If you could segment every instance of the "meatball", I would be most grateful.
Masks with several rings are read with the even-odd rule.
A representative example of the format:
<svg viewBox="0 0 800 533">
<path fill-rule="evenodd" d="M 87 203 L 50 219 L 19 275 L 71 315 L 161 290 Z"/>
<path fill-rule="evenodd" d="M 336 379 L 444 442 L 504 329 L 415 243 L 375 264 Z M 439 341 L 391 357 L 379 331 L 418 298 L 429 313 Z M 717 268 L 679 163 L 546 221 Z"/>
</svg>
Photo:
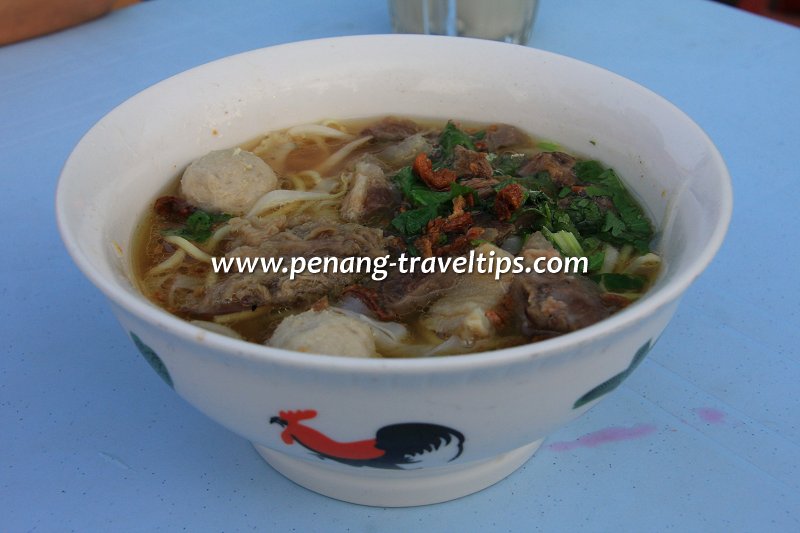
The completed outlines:
<svg viewBox="0 0 800 533">
<path fill-rule="evenodd" d="M 211 213 L 225 213 L 233 215 L 244 215 L 261 196 L 277 188 L 278 179 L 271 167 L 253 153 L 238 149 L 213 151 L 191 163 L 181 178 L 181 193 L 191 204 Z"/>
<path fill-rule="evenodd" d="M 353 357 L 372 357 L 376 352 L 375 341 L 370 327 L 360 320 L 325 309 L 321 311 L 310 310 L 296 315 L 288 316 L 279 324 L 268 343 L 270 346 L 302 352 L 329 355 L 337 355 Z"/>
</svg>

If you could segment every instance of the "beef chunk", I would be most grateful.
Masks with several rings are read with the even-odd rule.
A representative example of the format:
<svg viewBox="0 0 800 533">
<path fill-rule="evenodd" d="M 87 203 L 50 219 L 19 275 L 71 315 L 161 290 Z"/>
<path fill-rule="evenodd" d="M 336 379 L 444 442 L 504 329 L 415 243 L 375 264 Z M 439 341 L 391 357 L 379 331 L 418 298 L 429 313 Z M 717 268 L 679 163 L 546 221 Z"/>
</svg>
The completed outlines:
<svg viewBox="0 0 800 533">
<path fill-rule="evenodd" d="M 376 141 L 400 141 L 415 134 L 419 129 L 418 125 L 410 120 L 393 117 L 387 117 L 363 129 L 360 135 L 371 135 Z"/>
<path fill-rule="evenodd" d="M 501 124 L 488 127 L 483 142 L 485 142 L 487 148 L 490 152 L 494 152 L 501 148 L 512 146 L 523 143 L 527 140 L 526 136 L 518 129 L 512 126 Z"/>
<path fill-rule="evenodd" d="M 531 274 L 517 275 L 512 282 L 510 293 L 515 311 L 521 320 L 523 333 L 530 336 L 548 332 L 567 333 L 593 324 L 609 316 L 612 311 L 603 300 L 601 291 L 597 285 L 588 279 L 578 276 L 558 274 Z"/>
<path fill-rule="evenodd" d="M 468 176 L 486 179 L 491 178 L 493 174 L 492 166 L 486 158 L 486 154 L 467 149 L 460 145 L 456 145 L 454 151 L 453 169 L 459 178 Z"/>
<path fill-rule="evenodd" d="M 391 217 L 401 200 L 399 192 L 386 177 L 383 170 L 374 157 L 368 155 L 356 164 L 350 188 L 341 205 L 340 213 L 343 219 L 352 222 L 361 222 L 368 221 L 383 217 Z"/>
<path fill-rule="evenodd" d="M 553 183 L 560 187 L 570 187 L 576 184 L 577 179 L 573 171 L 573 168 L 576 162 L 575 158 L 563 152 L 543 152 L 535 155 L 519 169 L 518 173 L 522 176 L 526 176 L 535 174 L 544 171 L 548 172 Z"/>
</svg>

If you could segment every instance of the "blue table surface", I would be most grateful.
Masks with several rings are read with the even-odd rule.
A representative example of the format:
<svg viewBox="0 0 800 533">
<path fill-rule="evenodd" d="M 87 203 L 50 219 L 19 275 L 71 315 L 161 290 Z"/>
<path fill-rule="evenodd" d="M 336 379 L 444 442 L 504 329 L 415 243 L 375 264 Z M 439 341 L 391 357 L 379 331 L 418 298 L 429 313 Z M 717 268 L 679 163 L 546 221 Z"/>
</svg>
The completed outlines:
<svg viewBox="0 0 800 533">
<path fill-rule="evenodd" d="M 199 64 L 250 49 L 309 38 L 391 32 L 385 0 L 266 1 L 157 0 L 139 4 L 77 28 L 0 49 L 0 251 L 0 451 L 0 531 L 237 530 L 353 531 L 397 530 L 776 531 L 800 531 L 800 327 L 797 278 L 800 162 L 800 30 L 705 0 L 542 0 L 531 45 L 600 65 L 653 89 L 683 109 L 707 131 L 727 161 L 734 181 L 735 211 L 727 240 L 712 265 L 691 288 L 657 347 L 629 380 L 585 416 L 550 436 L 537 454 L 519 471 L 485 491 L 446 504 L 406 509 L 367 508 L 328 499 L 294 485 L 263 463 L 249 443 L 205 418 L 162 384 L 129 342 L 98 291 L 77 271 L 62 246 L 54 223 L 54 191 L 61 166 L 84 132 L 117 104 L 159 80 Z"/>
</svg>

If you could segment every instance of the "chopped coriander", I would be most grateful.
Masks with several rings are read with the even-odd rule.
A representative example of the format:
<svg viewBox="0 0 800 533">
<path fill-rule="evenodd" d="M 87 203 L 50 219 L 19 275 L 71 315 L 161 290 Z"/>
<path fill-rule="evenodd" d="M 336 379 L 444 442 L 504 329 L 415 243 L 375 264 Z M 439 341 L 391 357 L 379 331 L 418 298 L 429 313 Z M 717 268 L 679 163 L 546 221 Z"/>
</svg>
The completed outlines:
<svg viewBox="0 0 800 533">
<path fill-rule="evenodd" d="M 643 210 L 626 189 L 613 170 L 605 168 L 596 161 L 583 161 L 575 164 L 574 171 L 580 181 L 591 184 L 584 190 L 588 196 L 605 196 L 611 199 L 616 212 L 606 211 L 600 237 L 616 245 L 631 244 L 641 253 L 648 251 L 653 234 L 652 226 L 645 216 Z"/>
</svg>

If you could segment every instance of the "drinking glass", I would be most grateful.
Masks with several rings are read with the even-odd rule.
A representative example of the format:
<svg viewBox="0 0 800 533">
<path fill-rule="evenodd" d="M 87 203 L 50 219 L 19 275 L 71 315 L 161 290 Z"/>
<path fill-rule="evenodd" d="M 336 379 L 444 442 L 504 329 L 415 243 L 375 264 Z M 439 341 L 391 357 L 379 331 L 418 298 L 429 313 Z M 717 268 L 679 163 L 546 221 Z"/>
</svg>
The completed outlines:
<svg viewBox="0 0 800 533">
<path fill-rule="evenodd" d="M 414 33 L 471 37 L 495 40 L 525 45 L 530 41 L 533 26 L 539 0 L 389 0 L 390 12 L 394 31 L 398 33 Z"/>
</svg>

